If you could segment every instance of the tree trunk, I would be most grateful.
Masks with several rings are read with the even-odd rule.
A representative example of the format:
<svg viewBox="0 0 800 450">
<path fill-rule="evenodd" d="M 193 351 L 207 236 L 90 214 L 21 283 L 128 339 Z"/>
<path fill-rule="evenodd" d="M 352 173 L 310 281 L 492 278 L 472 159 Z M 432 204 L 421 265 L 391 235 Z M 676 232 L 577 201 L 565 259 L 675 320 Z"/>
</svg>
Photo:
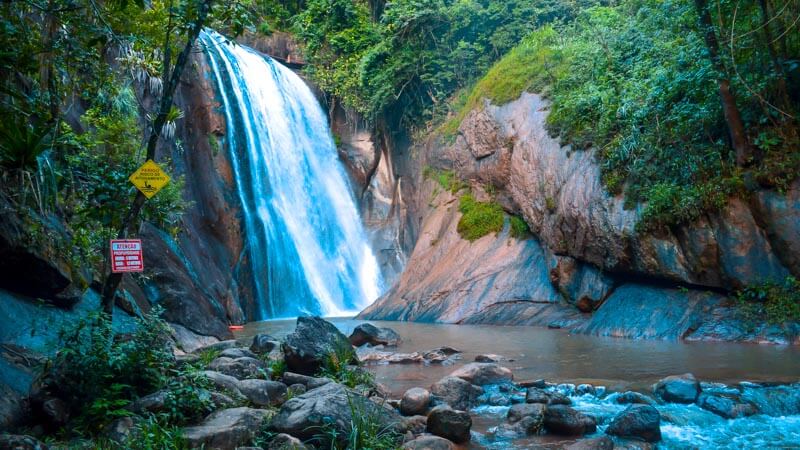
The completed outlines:
<svg viewBox="0 0 800 450">
<path fill-rule="evenodd" d="M 725 68 L 719 53 L 719 45 L 710 14 L 708 10 L 706 0 L 695 0 L 700 30 L 704 35 L 705 41 L 714 70 L 718 73 L 718 88 L 725 120 L 730 134 L 732 146 L 735 152 L 737 165 L 742 166 L 748 164 L 752 157 L 752 149 L 749 143 L 739 109 L 736 104 L 735 98 L 731 90 L 730 81 L 726 76 Z"/>
<path fill-rule="evenodd" d="M 791 103 L 788 96 L 788 75 L 779 56 L 775 48 L 773 35 L 770 26 L 770 18 L 767 0 L 759 0 L 759 3 L 761 11 L 762 21 L 761 25 L 771 62 L 776 73 L 778 88 L 778 93 L 785 109 L 791 108 Z"/>
<path fill-rule="evenodd" d="M 174 94 L 180 81 L 182 73 L 187 63 L 195 43 L 204 25 L 211 8 L 212 0 L 203 0 L 200 5 L 197 18 L 188 34 L 186 44 L 179 55 L 171 74 L 168 83 L 164 88 L 161 99 L 158 114 L 153 124 L 147 145 L 145 160 L 155 159 L 155 154 L 158 141 L 166 121 L 167 116 L 172 106 Z M 142 192 L 138 191 L 128 213 L 125 217 L 118 233 L 118 238 L 123 239 L 137 230 L 139 225 L 138 218 L 146 198 Z M 119 285 L 121 283 L 123 274 L 119 273 L 111 273 L 107 277 L 102 290 L 102 309 L 111 319 L 113 312 L 114 298 Z"/>
</svg>

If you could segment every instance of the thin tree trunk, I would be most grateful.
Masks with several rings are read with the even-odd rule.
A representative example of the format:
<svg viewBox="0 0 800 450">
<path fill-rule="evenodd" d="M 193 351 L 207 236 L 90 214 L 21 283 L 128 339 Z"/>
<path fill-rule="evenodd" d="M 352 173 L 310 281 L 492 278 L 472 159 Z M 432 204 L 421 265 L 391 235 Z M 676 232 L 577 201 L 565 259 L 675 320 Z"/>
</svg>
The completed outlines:
<svg viewBox="0 0 800 450">
<path fill-rule="evenodd" d="M 49 0 L 44 16 L 42 43 L 43 50 L 40 56 L 39 79 L 40 87 L 47 90 L 50 113 L 50 120 L 55 122 L 59 116 L 59 100 L 57 90 L 54 66 L 54 56 L 55 58 L 54 44 L 56 32 L 58 28 L 58 22 L 55 11 L 56 7 L 54 0 Z"/>
<path fill-rule="evenodd" d="M 752 159 L 752 149 L 749 143 L 739 109 L 736 104 L 735 98 L 731 90 L 730 80 L 726 76 L 725 67 L 719 55 L 719 44 L 712 23 L 711 16 L 708 10 L 706 0 L 695 0 L 700 29 L 704 36 L 708 52 L 713 66 L 718 75 L 718 88 L 724 115 L 731 139 L 732 145 L 736 155 L 736 162 L 740 167 L 745 165 Z"/>
<path fill-rule="evenodd" d="M 788 75 L 778 55 L 774 45 L 774 40 L 770 25 L 770 18 L 767 0 L 759 0 L 760 10 L 761 8 L 762 23 L 761 25 L 771 62 L 776 73 L 778 88 L 778 93 L 785 109 L 790 108 L 791 104 L 788 95 Z"/>
<path fill-rule="evenodd" d="M 197 18 L 189 32 L 185 46 L 179 55 L 174 67 L 168 83 L 164 88 L 158 114 L 153 124 L 150 136 L 147 145 L 146 160 L 154 159 L 158 141 L 166 121 L 167 116 L 172 106 L 174 94 L 180 81 L 182 73 L 187 63 L 195 43 L 204 25 L 211 8 L 212 0 L 203 0 L 200 5 Z M 128 213 L 125 217 L 118 233 L 118 238 L 123 239 L 137 230 L 139 225 L 138 218 L 146 199 L 142 192 L 138 191 Z M 102 290 L 102 309 L 111 318 L 113 311 L 114 298 L 123 274 L 119 273 L 111 273 L 107 277 Z"/>
</svg>

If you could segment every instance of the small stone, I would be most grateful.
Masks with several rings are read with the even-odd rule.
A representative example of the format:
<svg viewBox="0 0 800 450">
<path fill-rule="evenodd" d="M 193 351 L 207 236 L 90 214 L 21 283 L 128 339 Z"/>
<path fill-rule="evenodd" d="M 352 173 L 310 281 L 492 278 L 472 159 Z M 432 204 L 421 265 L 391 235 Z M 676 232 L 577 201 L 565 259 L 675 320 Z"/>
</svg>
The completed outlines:
<svg viewBox="0 0 800 450">
<path fill-rule="evenodd" d="M 643 394 L 636 392 L 632 391 L 628 391 L 623 393 L 613 394 L 613 401 L 619 404 L 644 404 L 655 405 L 657 401 Z"/>
<path fill-rule="evenodd" d="M 295 397 L 303 394 L 307 392 L 307 390 L 306 386 L 302 384 L 297 383 L 288 387 L 287 393 L 289 397 Z"/>
<path fill-rule="evenodd" d="M 254 336 L 252 343 L 250 347 L 250 351 L 256 354 L 268 354 L 280 345 L 280 343 L 278 340 L 267 334 L 258 334 Z"/>
<path fill-rule="evenodd" d="M 503 361 L 504 359 L 502 356 L 494 354 L 483 354 L 475 356 L 475 362 L 484 363 L 497 363 Z"/>
<path fill-rule="evenodd" d="M 411 416 L 425 414 L 431 402 L 431 393 L 425 389 L 416 387 L 418 388 L 412 388 L 406 391 L 403 396 L 400 403 L 400 411 L 402 415 Z"/>
<path fill-rule="evenodd" d="M 113 441 L 119 443 L 124 443 L 130 435 L 135 425 L 135 420 L 131 417 L 122 417 L 115 420 L 106 427 L 103 432 L 103 436 L 104 436 Z M 0 449 L 4 448 L 0 443 Z"/>
<path fill-rule="evenodd" d="M 723 395 L 713 395 L 704 393 L 698 399 L 697 404 L 702 408 L 727 419 L 731 419 L 750 416 L 758 413 L 758 409 L 752 403 L 739 401 L 738 399 Z"/>
<path fill-rule="evenodd" d="M 308 448 L 299 439 L 287 434 L 283 433 L 279 433 L 270 441 L 269 448 L 271 450 L 305 450 Z"/>
<path fill-rule="evenodd" d="M 232 348 L 223 350 L 218 356 L 221 357 L 226 357 L 234 359 L 246 357 L 252 358 L 256 358 L 255 354 L 249 350 L 245 348 L 240 348 Z"/>
<path fill-rule="evenodd" d="M 290 386 L 296 384 L 301 384 L 305 386 L 308 391 L 312 390 L 327 384 L 333 381 L 328 378 L 313 377 L 311 376 L 303 375 L 291 372 L 285 372 L 282 377 L 283 383 Z"/>
</svg>

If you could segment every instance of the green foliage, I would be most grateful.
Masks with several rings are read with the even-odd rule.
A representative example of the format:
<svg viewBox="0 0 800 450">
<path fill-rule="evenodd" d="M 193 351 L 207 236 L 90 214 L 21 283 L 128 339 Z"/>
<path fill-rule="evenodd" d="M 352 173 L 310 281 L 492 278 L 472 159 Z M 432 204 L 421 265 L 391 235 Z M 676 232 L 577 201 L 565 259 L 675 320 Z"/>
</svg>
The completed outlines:
<svg viewBox="0 0 800 450">
<path fill-rule="evenodd" d="M 517 239 L 524 239 L 530 236 L 530 230 L 527 224 L 524 219 L 516 215 L 512 215 L 509 220 L 510 222 L 510 230 L 511 236 Z"/>
<path fill-rule="evenodd" d="M 375 384 L 373 375 L 356 364 L 358 360 L 354 349 L 348 344 L 343 344 L 337 346 L 329 353 L 324 357 L 322 366 L 319 376 L 331 378 L 335 381 L 351 388 L 358 386 L 364 386 L 373 387 Z"/>
<path fill-rule="evenodd" d="M 463 189 L 468 188 L 468 183 L 459 179 L 454 170 L 437 170 L 427 165 L 423 170 L 423 178 L 435 180 L 441 188 L 454 194 Z"/>
<path fill-rule="evenodd" d="M 126 407 L 139 396 L 151 393 L 167 385 L 175 365 L 170 345 L 170 330 L 167 324 L 159 318 L 160 311 L 156 308 L 150 314 L 137 321 L 137 330 L 130 336 L 115 336 L 111 329 L 111 322 L 97 314 L 93 314 L 79 321 L 73 326 L 60 332 L 63 346 L 56 355 L 43 379 L 44 390 L 65 401 L 73 417 L 72 429 L 79 434 L 95 434 L 117 417 L 131 415 Z"/>
<path fill-rule="evenodd" d="M 800 65 L 787 62 L 800 60 L 800 39 L 773 39 L 781 42 L 777 58 L 787 63 L 778 72 L 764 43 L 761 12 L 756 3 L 738 6 L 724 1 L 715 13 L 716 32 L 727 39 L 722 57 L 731 73 L 719 74 L 712 69 L 703 35 L 697 29 L 697 13 L 693 2 L 682 0 L 626 0 L 612 7 L 598 6 L 582 10 L 573 21 L 539 28 L 496 64 L 474 87 L 451 102 L 456 112 L 440 129 L 446 135 L 454 135 L 462 119 L 471 109 L 480 108 L 485 98 L 499 105 L 514 99 L 527 89 L 545 93 L 552 103 L 547 121 L 549 130 L 577 149 L 596 148 L 604 182 L 611 194 L 625 194 L 628 205 L 645 204 L 639 229 L 645 230 L 693 221 L 702 213 L 724 207 L 727 196 L 743 191 L 745 174 L 735 163 L 717 89 L 717 78 L 729 76 L 751 141 L 759 154 L 751 167 L 743 169 L 763 186 L 785 190 L 800 172 L 800 142 L 795 111 L 800 110 L 799 97 L 784 92 L 800 90 Z M 770 26 L 779 31 L 800 12 L 795 4 L 791 13 L 777 12 Z M 737 8 L 738 21 L 733 23 L 733 9 Z"/>
<path fill-rule="evenodd" d="M 789 275 L 781 282 L 768 281 L 763 283 L 748 286 L 737 293 L 737 301 L 745 320 L 749 323 L 759 323 L 765 320 L 769 323 L 779 325 L 791 322 L 800 322 L 800 281 Z"/>
<path fill-rule="evenodd" d="M 391 426 L 383 425 L 378 412 L 364 408 L 362 398 L 356 399 L 349 395 L 348 402 L 352 419 L 349 428 L 343 437 L 333 424 L 326 429 L 324 440 L 332 443 L 331 448 L 338 450 L 396 450 L 403 438 Z"/>
<path fill-rule="evenodd" d="M 269 371 L 273 379 L 280 379 L 283 375 L 288 369 L 286 362 L 283 358 L 269 361 Z"/>
<path fill-rule="evenodd" d="M 370 118 L 385 112 L 409 128 L 417 127 L 438 114 L 447 114 L 449 106 L 445 100 L 480 76 L 502 55 L 506 53 L 537 26 L 559 20 L 570 20 L 582 7 L 598 3 L 594 0 L 529 2 L 522 0 L 488 0 L 477 2 L 454 2 L 438 0 L 403 0 L 388 2 L 375 19 L 369 2 L 362 0 L 310 0 L 295 21 L 295 31 L 306 45 L 309 75 L 324 90 Z"/>
<path fill-rule="evenodd" d="M 181 428 L 175 425 L 171 425 L 152 415 L 138 423 L 133 432 L 123 447 L 145 450 L 188 450 L 190 447 L 188 442 L 184 436 Z"/>
<path fill-rule="evenodd" d="M 167 424 L 185 425 L 189 423 L 196 423 L 213 410 L 214 406 L 209 389 L 212 383 L 199 370 L 189 367 L 188 369 L 173 372 L 173 377 L 166 385 L 167 392 L 163 417 Z"/>
<path fill-rule="evenodd" d="M 207 366 L 215 359 L 220 355 L 221 351 L 217 349 L 211 348 L 202 349 L 198 354 L 199 360 L 199 364 L 203 367 Z"/>
<path fill-rule="evenodd" d="M 499 233 L 503 228 L 505 220 L 505 213 L 498 203 L 490 202 L 480 202 L 475 200 L 473 194 L 465 194 L 461 196 L 459 203 L 459 210 L 462 214 L 457 226 L 457 229 L 462 238 L 472 241 L 476 240 L 491 233 Z"/>
</svg>

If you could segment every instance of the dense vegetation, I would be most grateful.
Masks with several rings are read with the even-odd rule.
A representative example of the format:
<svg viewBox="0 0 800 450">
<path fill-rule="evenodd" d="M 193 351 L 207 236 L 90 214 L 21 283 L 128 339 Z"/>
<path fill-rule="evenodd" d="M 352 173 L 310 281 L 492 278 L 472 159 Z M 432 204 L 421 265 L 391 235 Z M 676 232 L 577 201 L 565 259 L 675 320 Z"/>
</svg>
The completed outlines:
<svg viewBox="0 0 800 450">
<path fill-rule="evenodd" d="M 800 171 L 800 141 L 797 115 L 800 110 L 800 35 L 795 27 L 800 8 L 797 2 L 721 3 L 719 12 L 714 11 L 711 32 L 716 38 L 718 55 L 714 58 L 699 22 L 698 4 L 683 0 L 658 1 L 630 0 L 616 6 L 588 8 L 570 23 L 543 27 L 531 34 L 487 73 L 469 93 L 453 100 L 458 112 L 441 126 L 444 133 L 454 133 L 467 110 L 480 107 L 483 97 L 499 104 L 513 100 L 526 89 L 545 93 L 553 103 L 548 123 L 552 132 L 579 149 L 597 147 L 605 184 L 611 193 L 625 193 L 630 206 L 637 202 L 647 202 L 639 228 L 645 229 L 691 221 L 704 212 L 722 207 L 730 194 L 746 195 L 747 191 L 759 185 L 784 190 Z M 717 87 L 722 80 L 728 82 L 742 121 L 747 154 L 742 161 Z"/>
</svg>

